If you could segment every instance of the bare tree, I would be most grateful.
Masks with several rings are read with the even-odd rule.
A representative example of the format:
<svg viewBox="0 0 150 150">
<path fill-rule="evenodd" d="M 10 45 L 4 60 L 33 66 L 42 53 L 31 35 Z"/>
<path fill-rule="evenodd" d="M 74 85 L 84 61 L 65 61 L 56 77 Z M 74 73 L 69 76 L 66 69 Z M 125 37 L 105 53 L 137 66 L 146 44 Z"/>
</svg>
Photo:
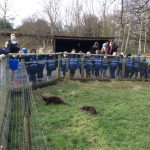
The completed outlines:
<svg viewBox="0 0 150 150">
<path fill-rule="evenodd" d="M 4 21 L 4 25 L 3 29 L 6 30 L 6 23 L 9 21 L 14 20 L 14 16 L 12 14 L 13 7 L 11 1 L 9 0 L 1 0 L 0 3 L 0 19 L 2 17 Z"/>
<path fill-rule="evenodd" d="M 24 39 L 24 43 L 22 43 L 22 45 L 26 45 L 30 47 L 31 47 L 34 42 L 34 38 L 36 40 L 39 45 L 43 45 L 43 46 L 46 50 L 47 46 L 50 44 L 50 31 L 51 29 L 47 22 L 48 21 L 42 20 L 44 19 L 39 19 L 37 16 L 33 15 L 33 16 L 26 19 L 25 19 L 23 23 L 17 30 L 18 31 L 21 33 L 22 33 L 22 35 L 30 36 L 33 38 Z"/>
<path fill-rule="evenodd" d="M 61 14 L 61 6 L 62 0 L 43 0 L 43 6 L 44 12 L 46 16 L 47 17 L 51 27 L 52 27 L 51 30 L 51 35 L 53 35 L 58 32 L 59 32 L 59 30 L 62 26 L 62 24 L 61 19 L 62 21 Z"/>
</svg>

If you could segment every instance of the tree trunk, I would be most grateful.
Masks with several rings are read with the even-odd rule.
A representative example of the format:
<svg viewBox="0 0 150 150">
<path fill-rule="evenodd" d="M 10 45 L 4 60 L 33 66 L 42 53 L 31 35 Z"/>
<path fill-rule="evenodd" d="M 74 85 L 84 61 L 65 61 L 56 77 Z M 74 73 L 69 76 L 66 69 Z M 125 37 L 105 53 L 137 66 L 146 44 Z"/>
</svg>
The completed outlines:
<svg viewBox="0 0 150 150">
<path fill-rule="evenodd" d="M 143 23 L 142 19 L 142 15 L 141 13 L 141 18 L 140 29 L 139 42 L 138 53 L 141 53 L 142 49 L 142 40 L 141 42 L 142 37 L 142 33 Z"/>
<path fill-rule="evenodd" d="M 147 31 L 146 22 L 145 24 L 145 35 L 144 48 L 144 53 L 146 53 L 147 43 Z"/>
<path fill-rule="evenodd" d="M 128 28 L 128 32 L 126 42 L 125 47 L 125 51 L 127 51 L 129 41 L 130 35 L 130 24 L 129 22 Z"/>
<path fill-rule="evenodd" d="M 121 51 L 122 53 L 124 48 L 125 42 L 124 43 L 125 36 L 126 26 L 122 27 L 122 40 Z M 125 52 L 126 54 L 126 51 Z"/>
</svg>

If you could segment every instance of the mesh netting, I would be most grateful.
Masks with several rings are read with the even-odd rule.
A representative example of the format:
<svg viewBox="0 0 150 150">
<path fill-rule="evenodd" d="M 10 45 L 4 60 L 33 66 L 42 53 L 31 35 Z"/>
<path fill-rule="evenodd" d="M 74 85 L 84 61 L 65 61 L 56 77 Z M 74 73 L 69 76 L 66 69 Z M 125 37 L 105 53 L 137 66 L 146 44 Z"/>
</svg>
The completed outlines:
<svg viewBox="0 0 150 150">
<path fill-rule="evenodd" d="M 7 76 L 8 74 L 8 65 L 6 57 L 0 57 L 0 148 L 2 148 L 6 149 L 7 145 L 8 132 L 9 126 L 9 121 L 10 115 L 9 117 L 11 106 L 10 102 L 9 85 L 9 77 Z"/>
<path fill-rule="evenodd" d="M 37 124 L 36 117 L 38 113 L 35 108 L 32 93 L 32 87 L 29 81 L 28 75 L 25 67 L 25 63 L 22 61 L 18 61 L 18 64 L 17 69 L 9 69 L 7 66 L 8 59 L 6 57 L 5 59 L 1 61 L 1 67 L 0 65 L 1 72 L 0 74 L 3 80 L 0 80 L 1 90 L 0 96 L 2 96 L 1 102 L 1 106 L 3 106 L 1 110 L 1 126 L 2 128 L 1 137 L 3 141 L 4 142 L 0 143 L 3 149 L 14 150 L 31 149 L 36 150 L 43 150 L 48 149 L 46 145 L 46 141 L 42 131 L 42 128 Z M 6 115 L 10 117 L 8 118 L 7 116 L 7 121 L 4 120 Z M 9 102 L 7 97 L 10 97 Z"/>
</svg>

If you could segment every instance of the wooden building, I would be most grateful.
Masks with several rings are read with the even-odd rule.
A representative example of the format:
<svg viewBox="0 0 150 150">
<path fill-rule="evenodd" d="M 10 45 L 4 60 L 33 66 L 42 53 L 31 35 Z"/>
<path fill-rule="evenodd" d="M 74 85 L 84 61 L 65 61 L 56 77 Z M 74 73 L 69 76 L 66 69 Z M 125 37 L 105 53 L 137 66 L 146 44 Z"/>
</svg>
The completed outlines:
<svg viewBox="0 0 150 150">
<path fill-rule="evenodd" d="M 90 50 L 90 49 L 96 41 L 100 43 L 99 44 L 100 49 L 102 48 L 102 44 L 106 42 L 107 41 L 115 40 L 114 39 L 114 37 L 82 37 L 66 36 L 54 36 L 53 39 L 53 49 L 55 52 L 59 52 L 66 51 L 71 52 L 72 49 L 76 49 L 78 53 L 79 51 L 86 52 Z"/>
</svg>

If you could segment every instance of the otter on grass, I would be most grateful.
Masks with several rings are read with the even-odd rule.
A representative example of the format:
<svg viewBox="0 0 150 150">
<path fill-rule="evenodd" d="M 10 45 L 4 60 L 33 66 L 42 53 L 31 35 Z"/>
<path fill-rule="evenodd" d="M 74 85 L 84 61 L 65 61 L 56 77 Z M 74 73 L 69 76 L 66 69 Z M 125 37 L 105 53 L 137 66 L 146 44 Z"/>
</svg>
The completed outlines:
<svg viewBox="0 0 150 150">
<path fill-rule="evenodd" d="M 43 95 L 41 96 L 43 100 L 44 101 L 45 101 L 47 105 L 50 104 L 69 104 L 65 102 L 60 98 L 56 96 Z"/>
<path fill-rule="evenodd" d="M 84 110 L 90 113 L 95 115 L 98 114 L 98 113 L 95 108 L 94 106 L 88 106 L 84 105 L 86 106 L 81 106 L 80 109 Z"/>
</svg>

